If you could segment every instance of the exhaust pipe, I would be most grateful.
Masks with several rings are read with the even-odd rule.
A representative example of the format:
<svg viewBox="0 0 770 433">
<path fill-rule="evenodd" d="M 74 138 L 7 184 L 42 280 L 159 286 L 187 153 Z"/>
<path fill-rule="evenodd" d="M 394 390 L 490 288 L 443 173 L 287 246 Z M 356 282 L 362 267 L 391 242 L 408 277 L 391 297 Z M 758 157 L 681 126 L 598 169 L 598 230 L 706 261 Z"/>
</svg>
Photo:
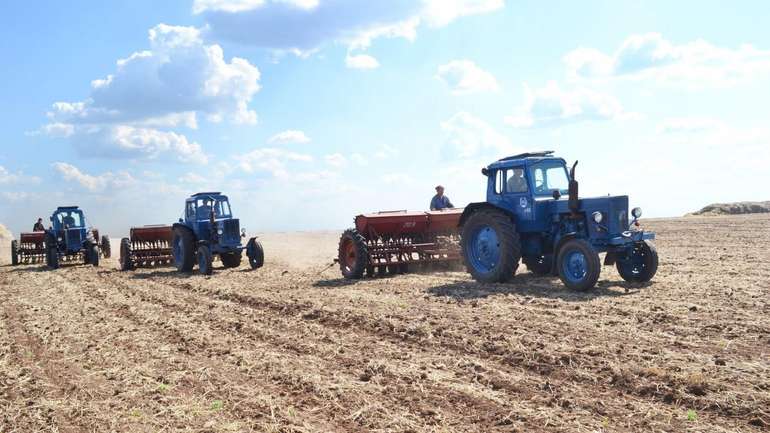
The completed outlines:
<svg viewBox="0 0 770 433">
<path fill-rule="evenodd" d="M 568 206 L 573 216 L 576 216 L 579 209 L 579 200 L 578 195 L 579 189 L 577 180 L 575 178 L 575 169 L 579 161 L 575 161 L 570 171 L 570 177 L 568 191 Z"/>
</svg>

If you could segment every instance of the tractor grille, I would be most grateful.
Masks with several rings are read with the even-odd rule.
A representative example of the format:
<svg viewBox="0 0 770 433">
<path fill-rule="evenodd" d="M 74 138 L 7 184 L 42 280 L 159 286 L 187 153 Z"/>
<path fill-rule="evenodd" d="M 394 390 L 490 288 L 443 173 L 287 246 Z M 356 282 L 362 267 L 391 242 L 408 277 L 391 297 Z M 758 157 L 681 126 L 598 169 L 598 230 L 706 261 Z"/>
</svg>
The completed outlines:
<svg viewBox="0 0 770 433">
<path fill-rule="evenodd" d="M 71 251 L 78 251 L 81 247 L 83 242 L 82 229 L 67 229 L 64 233 L 65 237 L 65 241 L 67 249 Z"/>
<path fill-rule="evenodd" d="M 616 196 L 609 198 L 608 228 L 610 234 L 618 234 L 628 230 L 628 219 L 627 215 L 628 209 L 628 196 Z"/>
<path fill-rule="evenodd" d="M 239 219 L 230 219 L 223 222 L 223 241 L 228 244 L 240 244 L 240 234 Z"/>
</svg>

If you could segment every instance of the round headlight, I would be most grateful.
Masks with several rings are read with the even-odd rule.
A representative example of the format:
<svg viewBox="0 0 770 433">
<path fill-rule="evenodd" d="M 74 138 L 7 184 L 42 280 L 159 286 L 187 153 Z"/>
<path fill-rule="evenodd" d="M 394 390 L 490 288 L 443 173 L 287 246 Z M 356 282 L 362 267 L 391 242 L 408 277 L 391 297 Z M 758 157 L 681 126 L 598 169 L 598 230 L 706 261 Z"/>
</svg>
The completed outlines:
<svg viewBox="0 0 770 433">
<path fill-rule="evenodd" d="M 603 220 L 603 215 L 601 212 L 595 211 L 597 212 L 593 212 L 592 217 L 595 223 L 600 224 Z"/>
<path fill-rule="evenodd" d="M 223 235 L 223 231 L 222 229 L 218 229 L 217 231 L 218 235 Z"/>
<path fill-rule="evenodd" d="M 632 216 L 635 218 L 640 218 L 642 215 L 642 209 L 639 207 L 637 207 L 632 209 Z"/>
</svg>

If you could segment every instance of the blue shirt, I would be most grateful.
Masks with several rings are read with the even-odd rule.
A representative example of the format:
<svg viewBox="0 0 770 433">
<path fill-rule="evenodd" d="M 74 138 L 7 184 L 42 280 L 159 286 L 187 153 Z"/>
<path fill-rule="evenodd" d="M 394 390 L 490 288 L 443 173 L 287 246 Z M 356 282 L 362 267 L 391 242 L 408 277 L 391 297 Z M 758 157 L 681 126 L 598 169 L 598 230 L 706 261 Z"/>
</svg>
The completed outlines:
<svg viewBox="0 0 770 433">
<path fill-rule="evenodd" d="M 430 205 L 430 210 L 440 210 L 448 208 L 454 208 L 454 206 L 451 202 L 447 196 L 443 195 L 441 196 L 435 195 L 432 199 Z"/>
</svg>

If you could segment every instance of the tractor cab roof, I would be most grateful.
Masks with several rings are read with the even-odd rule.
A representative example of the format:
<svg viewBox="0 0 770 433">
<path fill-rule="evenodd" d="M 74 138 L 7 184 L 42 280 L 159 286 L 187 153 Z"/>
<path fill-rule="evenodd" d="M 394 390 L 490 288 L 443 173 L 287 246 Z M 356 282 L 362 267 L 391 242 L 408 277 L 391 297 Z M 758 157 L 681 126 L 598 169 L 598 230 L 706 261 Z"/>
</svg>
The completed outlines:
<svg viewBox="0 0 770 433">
<path fill-rule="evenodd" d="M 72 211 L 79 210 L 79 207 L 77 206 L 58 206 L 55 212 L 56 213 L 64 211 Z"/>
<path fill-rule="evenodd" d="M 531 152 L 523 153 L 503 158 L 489 165 L 487 169 L 496 169 L 522 165 L 527 165 L 546 160 L 560 161 L 566 165 L 566 161 L 562 158 L 553 156 L 554 151 L 544 151 L 540 152 Z"/>
<path fill-rule="evenodd" d="M 211 198 L 217 200 L 228 200 L 227 196 L 222 194 L 221 192 L 200 192 L 192 195 L 186 200 L 189 202 L 196 201 L 197 199 L 204 198 Z"/>
</svg>

